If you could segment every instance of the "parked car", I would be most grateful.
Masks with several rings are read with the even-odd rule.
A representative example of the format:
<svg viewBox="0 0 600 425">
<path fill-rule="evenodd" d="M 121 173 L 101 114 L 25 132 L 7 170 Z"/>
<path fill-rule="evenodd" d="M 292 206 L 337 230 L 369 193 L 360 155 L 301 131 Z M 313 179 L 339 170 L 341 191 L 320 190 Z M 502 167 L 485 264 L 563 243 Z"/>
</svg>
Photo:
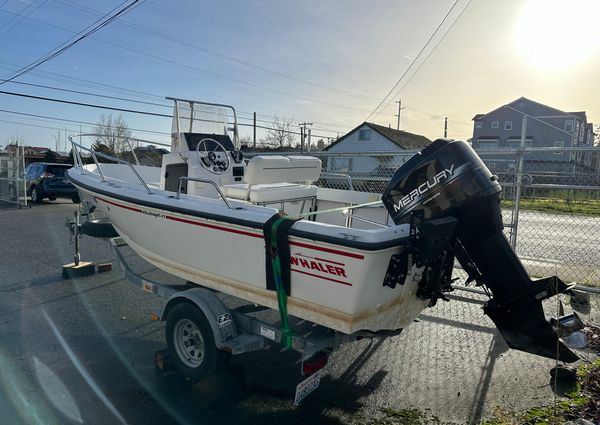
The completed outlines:
<svg viewBox="0 0 600 425">
<path fill-rule="evenodd" d="M 39 163 L 33 163 L 25 168 L 25 175 L 27 191 L 27 195 L 30 196 L 33 203 L 40 203 L 45 197 L 52 201 L 58 197 L 65 198 L 70 198 L 75 204 L 80 202 L 79 194 L 76 189 L 66 178 L 66 171 L 73 166 L 69 164 Z"/>
</svg>

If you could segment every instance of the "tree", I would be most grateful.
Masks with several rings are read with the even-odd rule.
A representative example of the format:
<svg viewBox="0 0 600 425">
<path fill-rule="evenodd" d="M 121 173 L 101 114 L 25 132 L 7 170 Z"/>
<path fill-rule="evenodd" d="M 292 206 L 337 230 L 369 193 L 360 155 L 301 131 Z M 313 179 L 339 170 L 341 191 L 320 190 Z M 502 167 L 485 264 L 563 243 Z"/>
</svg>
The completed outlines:
<svg viewBox="0 0 600 425">
<path fill-rule="evenodd" d="M 98 140 L 97 139 L 91 147 L 93 151 L 114 157 L 116 156 L 116 152 L 110 147 L 103 143 L 102 143 Z M 104 158 L 100 155 L 96 155 L 98 162 L 112 162 L 111 160 Z"/>
<path fill-rule="evenodd" d="M 45 162 L 52 163 L 56 162 L 58 155 L 57 153 L 49 149 L 48 149 L 45 154 L 42 161 Z"/>
<path fill-rule="evenodd" d="M 273 120 L 272 127 L 266 130 L 266 136 L 261 141 L 262 143 L 272 147 L 277 147 L 282 151 L 284 146 L 291 147 L 295 140 L 295 135 L 292 129 L 292 120 L 286 120 L 285 118 L 281 118 L 276 115 Z"/>
<path fill-rule="evenodd" d="M 103 114 L 97 124 L 95 132 L 96 133 L 94 146 L 100 147 L 103 145 L 111 155 L 116 155 L 130 148 L 126 140 L 131 137 L 131 133 L 128 128 L 128 125 L 120 115 L 114 120 L 111 113 L 107 116 Z"/>
<path fill-rule="evenodd" d="M 246 150 L 247 149 L 253 145 L 253 138 L 250 136 L 246 135 L 239 138 L 240 148 L 241 146 L 242 150 Z M 246 146 L 243 149 L 242 147 Z"/>
</svg>

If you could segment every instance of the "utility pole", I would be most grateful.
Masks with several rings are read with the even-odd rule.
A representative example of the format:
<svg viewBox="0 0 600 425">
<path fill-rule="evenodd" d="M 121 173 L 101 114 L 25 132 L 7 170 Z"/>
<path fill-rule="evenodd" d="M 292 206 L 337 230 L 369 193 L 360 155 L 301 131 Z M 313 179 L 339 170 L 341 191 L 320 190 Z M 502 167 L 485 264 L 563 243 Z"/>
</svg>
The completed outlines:
<svg viewBox="0 0 600 425">
<path fill-rule="evenodd" d="M 397 103 L 399 105 L 398 108 L 398 114 L 396 115 L 398 119 L 397 120 L 397 130 L 400 130 L 400 118 L 401 110 L 405 108 L 401 106 L 401 99 L 399 99 L 399 100 L 394 103 Z"/>
<path fill-rule="evenodd" d="M 447 125 L 448 121 L 447 117 L 445 117 L 444 124 L 444 138 L 447 138 Z"/>
<path fill-rule="evenodd" d="M 256 112 L 254 112 L 253 115 L 253 151 L 256 152 Z"/>
<path fill-rule="evenodd" d="M 304 123 L 299 123 L 299 125 L 301 128 L 301 151 L 304 152 L 305 137 L 307 134 L 307 126 L 312 126 L 313 124 L 313 122 L 302 122 Z"/>
</svg>

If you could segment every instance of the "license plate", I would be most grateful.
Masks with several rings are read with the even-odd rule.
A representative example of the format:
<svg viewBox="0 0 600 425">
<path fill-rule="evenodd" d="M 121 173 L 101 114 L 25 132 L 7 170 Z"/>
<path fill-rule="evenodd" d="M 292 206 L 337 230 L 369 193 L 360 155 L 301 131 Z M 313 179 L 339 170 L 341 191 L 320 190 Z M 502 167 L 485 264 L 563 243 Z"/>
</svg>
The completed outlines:
<svg viewBox="0 0 600 425">
<path fill-rule="evenodd" d="M 303 381 L 298 384 L 296 389 L 294 404 L 297 407 L 301 401 L 312 392 L 319 387 L 321 375 L 321 370 L 319 370 L 311 375 Z"/>
</svg>

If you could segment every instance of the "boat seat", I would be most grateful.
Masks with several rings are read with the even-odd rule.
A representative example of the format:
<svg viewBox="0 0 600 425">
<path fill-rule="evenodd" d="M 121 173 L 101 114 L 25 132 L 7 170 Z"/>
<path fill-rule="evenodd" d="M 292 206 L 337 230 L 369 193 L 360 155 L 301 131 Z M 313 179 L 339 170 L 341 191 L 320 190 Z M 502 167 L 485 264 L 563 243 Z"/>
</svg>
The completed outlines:
<svg viewBox="0 0 600 425">
<path fill-rule="evenodd" d="M 225 185 L 221 188 L 227 197 L 249 201 L 258 204 L 267 204 L 290 200 L 306 199 L 315 198 L 317 194 L 317 187 L 308 183 L 318 180 L 321 170 L 321 162 L 318 158 L 303 156 L 255 156 L 248 162 L 245 172 L 244 183 Z"/>
</svg>

